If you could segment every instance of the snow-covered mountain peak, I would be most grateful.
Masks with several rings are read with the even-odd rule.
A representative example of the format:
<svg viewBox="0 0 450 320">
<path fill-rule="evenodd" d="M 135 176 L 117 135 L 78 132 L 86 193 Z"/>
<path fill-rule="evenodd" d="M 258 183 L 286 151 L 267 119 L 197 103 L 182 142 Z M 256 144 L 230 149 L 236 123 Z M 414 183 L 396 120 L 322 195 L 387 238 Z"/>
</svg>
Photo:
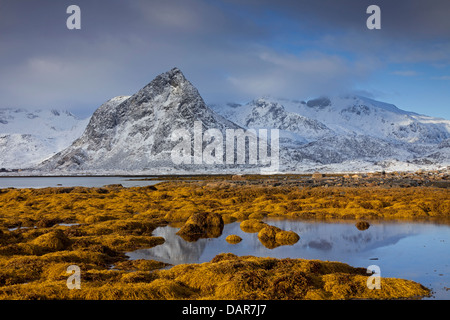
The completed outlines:
<svg viewBox="0 0 450 320">
<path fill-rule="evenodd" d="M 392 104 L 387 103 L 375 100 L 370 98 L 364 97 L 357 95 L 356 95 L 352 97 L 355 102 L 355 105 L 369 105 L 376 108 L 383 109 L 390 112 L 398 114 L 407 115 L 417 115 L 416 113 L 408 111 L 403 110 Z"/>
<path fill-rule="evenodd" d="M 187 93 L 193 95 L 199 95 L 196 89 L 185 77 L 181 71 L 177 68 L 174 68 L 169 71 L 159 75 L 135 94 L 132 97 L 132 103 L 144 103 L 148 100 L 156 98 L 159 96 L 163 99 L 168 97 L 170 95 L 179 95 Z"/>
<path fill-rule="evenodd" d="M 278 102 L 274 101 L 269 101 L 263 98 L 262 98 L 251 101 L 248 105 L 252 107 L 251 111 L 253 116 L 264 117 L 268 117 L 273 119 L 280 118 L 285 116 L 286 111 L 283 105 Z M 250 122 L 253 122 L 253 119 L 246 119 L 247 122 L 245 126 L 249 126 Z"/>
<path fill-rule="evenodd" d="M 177 67 L 167 72 L 159 75 L 152 81 L 130 97 L 124 96 L 111 99 L 98 108 L 94 113 L 83 135 L 69 147 L 42 164 L 41 168 L 48 170 L 129 170 L 133 171 L 142 170 L 160 166 L 173 166 L 170 155 L 172 150 L 177 143 L 171 139 L 171 134 L 179 129 L 192 132 L 196 121 L 202 122 L 204 129 L 211 128 L 221 130 L 238 128 L 238 126 L 217 114 L 207 106 L 195 87 L 187 80 Z"/>
</svg>

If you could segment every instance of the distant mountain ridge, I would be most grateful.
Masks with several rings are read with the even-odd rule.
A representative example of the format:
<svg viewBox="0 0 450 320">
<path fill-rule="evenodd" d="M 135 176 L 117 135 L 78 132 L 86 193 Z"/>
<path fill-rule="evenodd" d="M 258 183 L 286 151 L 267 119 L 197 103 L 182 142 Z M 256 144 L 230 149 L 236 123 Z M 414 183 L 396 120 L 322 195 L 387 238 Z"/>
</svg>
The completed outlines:
<svg viewBox="0 0 450 320">
<path fill-rule="evenodd" d="M 260 128 L 275 128 L 288 131 L 283 134 L 289 141 L 283 162 L 287 171 L 296 171 L 300 168 L 311 171 L 318 168 L 327 171 L 355 171 L 372 169 L 376 170 L 387 169 L 413 170 L 421 165 L 438 166 L 446 166 L 450 164 L 449 149 L 446 143 L 450 137 L 450 120 L 431 117 L 399 109 L 394 105 L 355 95 L 348 95 L 339 97 L 323 97 L 306 101 L 266 98 L 256 99 L 244 105 L 232 103 L 211 106 L 214 110 L 244 127 L 255 125 Z M 286 118 L 299 117 L 292 126 L 287 126 Z M 270 112 L 261 112 L 261 106 L 269 106 Z M 280 117 L 272 117 L 275 113 Z"/>
<path fill-rule="evenodd" d="M 244 126 L 255 123 L 259 126 L 279 127 L 281 129 L 285 127 L 285 120 L 283 116 L 275 118 L 275 122 L 258 111 L 261 105 L 271 105 L 271 113 L 284 115 L 288 114 L 302 117 L 302 122 L 314 122 L 314 130 L 328 136 L 331 132 L 336 135 L 349 134 L 366 135 L 398 142 L 409 142 L 438 143 L 450 137 L 450 121 L 426 116 L 402 110 L 392 105 L 355 95 L 351 96 L 313 99 L 306 102 L 279 99 L 261 98 L 244 105 L 228 104 L 210 106 L 217 112 Z M 308 136 L 307 127 L 303 133 L 290 127 L 289 130 Z M 320 138 L 317 136 L 311 138 Z"/>
<path fill-rule="evenodd" d="M 69 112 L 55 109 L 51 110 L 32 110 L 8 108 L 4 108 L 0 110 L 0 168 L 10 169 L 19 168 L 28 168 L 33 167 L 70 145 L 77 137 L 81 135 L 87 124 L 90 119 L 79 119 Z"/>
<path fill-rule="evenodd" d="M 257 172 L 258 166 L 226 166 L 219 164 L 200 166 L 176 166 L 171 159 L 171 151 L 177 143 L 172 136 L 173 132 L 181 129 L 190 132 L 200 122 L 203 130 L 216 129 L 225 136 L 226 129 L 246 131 L 252 129 L 257 133 L 265 129 L 269 130 L 278 129 L 280 134 L 280 172 L 308 172 L 317 170 L 330 172 L 390 170 L 416 170 L 422 168 L 436 168 L 450 165 L 450 121 L 401 110 L 394 105 L 355 95 L 332 97 L 321 97 L 305 101 L 270 98 L 266 97 L 255 99 L 244 105 L 233 103 L 207 105 L 197 90 L 184 76 L 177 67 L 158 76 L 146 86 L 131 96 L 120 96 L 110 99 L 96 110 L 83 131 L 78 129 L 70 136 L 73 142 L 34 168 L 37 173 L 76 172 L 95 174 L 128 173 L 133 174 Z M 11 152 L 21 154 L 15 143 Z M 203 147 L 212 141 L 205 138 L 201 143 Z M 8 119 L 0 115 L 0 125 Z M 196 138 L 192 136 L 192 146 Z M 14 157 L 7 161 L 14 162 Z"/>
</svg>

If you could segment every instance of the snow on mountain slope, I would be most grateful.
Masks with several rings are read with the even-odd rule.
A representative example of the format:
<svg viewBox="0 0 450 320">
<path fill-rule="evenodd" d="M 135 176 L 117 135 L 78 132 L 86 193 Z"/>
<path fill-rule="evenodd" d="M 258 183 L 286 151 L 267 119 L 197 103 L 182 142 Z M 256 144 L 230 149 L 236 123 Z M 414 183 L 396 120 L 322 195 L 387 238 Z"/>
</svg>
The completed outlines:
<svg viewBox="0 0 450 320">
<path fill-rule="evenodd" d="M 426 116 L 402 110 L 393 105 L 358 96 L 330 97 L 324 97 L 305 101 L 262 98 L 245 105 L 229 104 L 212 106 L 217 112 L 231 119 L 240 125 L 247 127 L 254 125 L 277 128 L 297 133 L 307 140 L 328 136 L 332 133 L 339 135 L 351 134 L 364 135 L 395 142 L 416 143 L 428 143 L 435 144 L 450 137 L 450 121 Z M 259 105 L 277 106 L 278 113 L 277 117 L 269 117 L 259 111 Z M 294 119 L 298 121 L 296 126 L 303 125 L 302 129 L 286 126 L 285 120 L 287 114 L 289 119 Z M 312 133 L 310 128 L 314 128 Z"/>
<path fill-rule="evenodd" d="M 421 115 L 415 113 L 402 110 L 393 105 L 358 96 L 346 96 L 344 97 L 337 97 L 313 99 L 306 102 L 283 101 L 283 105 L 288 110 L 319 121 L 323 123 L 338 134 L 350 134 L 366 135 L 397 142 L 416 143 L 430 143 L 434 144 L 450 137 L 450 121 Z"/>
<path fill-rule="evenodd" d="M 87 124 L 89 119 L 78 119 L 68 111 L 48 110 L 30 110 L 6 108 L 0 110 L 0 168 L 12 169 L 21 168 L 27 168 L 35 165 L 70 145 L 73 141 L 81 135 Z"/>
<path fill-rule="evenodd" d="M 283 144 L 284 149 L 281 153 L 282 161 L 286 170 L 293 171 L 324 165 L 329 169 L 332 164 L 336 170 L 344 163 L 356 165 L 382 163 L 387 166 L 392 164 L 405 163 L 407 168 L 411 163 L 450 165 L 449 148 L 443 146 L 443 141 L 450 141 L 450 121 L 418 114 L 402 110 L 393 105 L 358 96 L 344 96 L 340 97 L 322 97 L 305 101 L 268 98 L 261 98 L 244 105 L 231 103 L 223 105 L 211 105 L 217 112 L 246 128 L 276 128 L 284 131 L 281 136 L 288 137 L 292 140 Z M 359 171 L 357 166 L 354 170 Z"/>
<path fill-rule="evenodd" d="M 255 129 L 277 129 L 281 130 L 281 137 L 289 140 L 305 143 L 331 135 L 334 132 L 321 122 L 301 115 L 296 113 L 286 111 L 283 105 L 276 101 L 270 101 L 262 98 L 252 101 L 244 106 L 233 104 L 229 104 L 226 109 L 219 105 L 212 105 L 212 108 L 216 111 L 223 114 L 227 118 L 243 127 Z"/>
<path fill-rule="evenodd" d="M 110 100 L 95 111 L 83 135 L 69 147 L 43 163 L 39 167 L 43 171 L 64 170 L 81 171 L 85 170 L 104 171 L 124 170 L 130 172 L 136 172 L 153 169 L 160 167 L 174 167 L 171 158 L 171 152 L 177 142 L 171 140 L 171 133 L 179 129 L 192 132 L 195 121 L 201 121 L 203 128 L 213 128 L 223 131 L 240 127 L 215 113 L 206 105 L 197 90 L 184 76 L 179 69 L 175 68 L 160 75 L 135 94 L 118 104 Z"/>
</svg>

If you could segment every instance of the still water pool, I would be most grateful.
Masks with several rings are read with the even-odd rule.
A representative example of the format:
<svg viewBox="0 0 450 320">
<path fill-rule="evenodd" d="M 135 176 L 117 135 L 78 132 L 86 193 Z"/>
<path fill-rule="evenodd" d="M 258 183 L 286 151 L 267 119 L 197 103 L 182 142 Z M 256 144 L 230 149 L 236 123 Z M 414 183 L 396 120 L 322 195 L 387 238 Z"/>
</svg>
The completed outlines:
<svg viewBox="0 0 450 320">
<path fill-rule="evenodd" d="M 265 222 L 286 230 L 292 230 L 300 235 L 300 240 L 292 246 L 282 246 L 272 249 L 265 248 L 259 240 L 256 233 L 246 233 L 241 230 L 238 222 L 225 225 L 222 235 L 218 238 L 210 239 L 201 239 L 195 242 L 187 242 L 175 234 L 179 229 L 170 226 L 157 228 L 154 232 L 154 236 L 161 236 L 166 239 L 165 243 L 154 248 L 137 250 L 126 254 L 132 259 L 153 259 L 173 264 L 188 263 L 200 263 L 209 261 L 216 255 L 223 252 L 229 252 L 239 255 L 251 255 L 263 257 L 268 256 L 278 258 L 296 258 L 315 259 L 344 262 L 356 267 L 362 267 L 366 268 L 371 265 L 376 265 L 380 267 L 382 277 L 395 277 L 413 280 L 433 290 L 433 299 L 450 299 L 450 226 L 434 223 L 372 221 L 369 229 L 362 231 L 356 228 L 354 222 L 319 222 L 288 220 L 268 220 Z M 231 234 L 238 234 L 243 240 L 237 244 L 230 244 L 224 239 Z"/>
</svg>

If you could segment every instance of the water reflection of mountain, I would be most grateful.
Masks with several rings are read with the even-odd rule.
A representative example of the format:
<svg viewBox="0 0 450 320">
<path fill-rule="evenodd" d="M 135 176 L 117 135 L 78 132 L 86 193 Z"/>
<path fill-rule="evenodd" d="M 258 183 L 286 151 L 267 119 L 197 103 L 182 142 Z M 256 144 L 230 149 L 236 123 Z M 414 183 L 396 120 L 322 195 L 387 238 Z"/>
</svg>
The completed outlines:
<svg viewBox="0 0 450 320">
<path fill-rule="evenodd" d="M 187 242 L 177 235 L 178 228 L 168 226 L 157 228 L 153 233 L 154 236 L 160 236 L 165 239 L 165 243 L 154 248 L 137 250 L 127 254 L 132 259 L 153 259 L 173 264 L 188 263 L 193 263 L 198 262 L 207 244 L 207 239 L 200 239 L 195 242 Z"/>
<path fill-rule="evenodd" d="M 447 289 L 450 285 L 443 275 L 449 275 L 448 244 L 450 240 L 450 226 L 428 223 L 416 223 L 372 222 L 369 229 L 361 231 L 356 228 L 355 224 L 350 222 L 342 223 L 305 222 L 284 220 L 272 220 L 266 222 L 286 230 L 292 230 L 300 234 L 300 240 L 293 246 L 281 246 L 274 249 L 268 249 L 261 244 L 256 233 L 246 233 L 241 230 L 239 223 L 225 224 L 222 236 L 212 239 L 200 239 L 196 242 L 187 242 L 175 234 L 178 228 L 166 227 L 156 229 L 153 235 L 162 236 L 167 240 L 164 244 L 148 249 L 135 251 L 128 254 L 131 259 L 153 259 L 174 264 L 187 263 L 198 263 L 209 261 L 216 255 L 223 252 L 230 252 L 240 256 L 251 255 L 263 257 L 316 259 L 342 262 L 359 267 L 364 267 L 375 263 L 381 267 L 383 276 L 408 278 L 426 285 L 436 291 L 436 299 L 449 299 L 449 293 Z M 233 245 L 226 242 L 225 237 L 230 234 L 237 234 L 243 239 L 240 243 Z"/>
<path fill-rule="evenodd" d="M 328 251 L 332 249 L 333 248 L 333 244 L 323 239 L 319 239 L 321 240 L 313 240 L 308 243 L 308 247 L 320 250 Z"/>
<path fill-rule="evenodd" d="M 149 249 L 141 249 L 128 254 L 131 259 L 154 259 L 174 264 L 185 263 L 195 263 L 208 261 L 218 254 L 224 252 L 231 252 L 238 255 L 270 256 L 280 258 L 288 257 L 342 261 L 357 254 L 364 254 L 378 248 L 394 245 L 400 240 L 420 233 L 426 225 L 409 223 L 372 223 L 369 229 L 362 231 L 357 229 L 353 223 L 338 223 L 306 222 L 287 220 L 272 220 L 266 222 L 286 230 L 292 230 L 300 235 L 300 241 L 292 246 L 283 246 L 272 249 L 265 248 L 259 241 L 256 233 L 246 233 L 241 230 L 238 223 L 225 225 L 222 236 L 214 239 L 200 239 L 195 242 L 187 242 L 175 234 L 179 229 L 171 227 L 162 227 L 155 230 L 153 235 L 165 237 L 166 243 Z M 243 238 L 242 242 L 236 245 L 227 244 L 225 237 L 230 234 L 237 234 Z"/>
<path fill-rule="evenodd" d="M 337 253 L 347 254 L 367 251 L 386 246 L 393 245 L 403 238 L 420 233 L 420 224 L 404 223 L 372 223 L 369 229 L 362 231 L 357 229 L 354 223 L 334 223 L 312 222 L 294 222 L 287 220 L 277 220 L 268 222 L 285 230 L 291 230 L 296 232 L 300 235 L 301 239 L 298 244 L 305 248 L 327 251 L 333 250 Z"/>
</svg>

